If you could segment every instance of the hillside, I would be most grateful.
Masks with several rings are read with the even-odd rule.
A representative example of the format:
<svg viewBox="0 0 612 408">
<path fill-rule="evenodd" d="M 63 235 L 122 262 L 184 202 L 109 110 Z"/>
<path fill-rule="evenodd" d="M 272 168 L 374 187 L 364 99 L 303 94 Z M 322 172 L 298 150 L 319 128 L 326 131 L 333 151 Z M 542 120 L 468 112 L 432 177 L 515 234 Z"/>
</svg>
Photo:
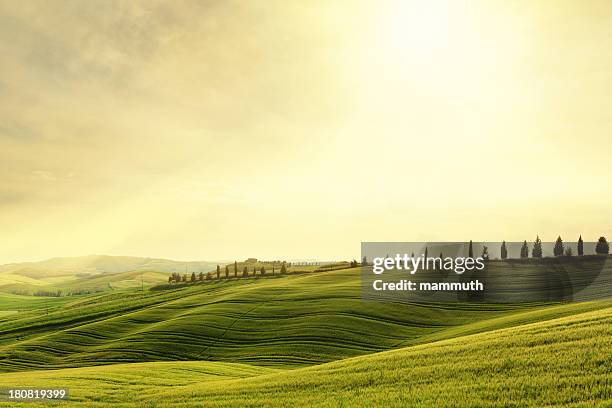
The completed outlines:
<svg viewBox="0 0 612 408">
<path fill-rule="evenodd" d="M 187 269 L 191 271 L 209 271 L 215 267 L 217 263 L 204 261 L 177 261 L 165 259 L 121 256 L 94 255 L 78 257 L 62 257 L 36 262 L 15 263 L 0 265 L 0 274 L 8 272 L 36 279 L 43 279 L 55 276 L 62 276 L 80 274 L 87 275 L 124 272 L 138 270 L 153 270 L 161 272 L 183 272 Z"/>
<path fill-rule="evenodd" d="M 157 291 L 131 289 L 74 298 L 55 309 L 30 309 L 0 320 L 0 370 L 5 371 L 151 361 L 192 360 L 224 361 L 278 367 L 295 367 L 317 364 L 417 343 L 427 338 L 444 339 L 446 330 L 452 337 L 460 331 L 479 332 L 487 329 L 477 325 L 487 319 L 500 328 L 575 312 L 574 307 L 584 311 L 599 307 L 594 303 L 582 303 L 572 307 L 564 306 L 462 303 L 444 304 L 422 304 L 407 302 L 365 302 L 361 297 L 359 268 L 333 271 L 262 278 L 214 281 Z M 13 304 L 0 309 L 12 310 Z"/>
<path fill-rule="evenodd" d="M 556 319 L 466 336 L 294 370 L 273 370 L 236 364 L 204 362 L 148 363 L 0 374 L 0 386 L 7 387 L 17 383 L 34 387 L 69 387 L 72 399 L 87 407 L 138 406 L 149 403 L 159 407 L 224 406 L 328 406 L 455 406 L 510 407 L 607 406 L 612 404 L 612 373 L 609 368 L 612 364 L 612 309 L 609 305 L 597 310 Z"/>
<path fill-rule="evenodd" d="M 206 272 L 216 268 L 216 263 L 205 261 L 186 262 L 163 259 L 119 256 L 93 255 L 91 256 L 56 258 L 38 262 L 29 262 L 0 265 L 0 292 L 23 294 L 33 294 L 39 291 L 61 291 L 65 293 L 72 291 L 96 291 L 108 289 L 112 289 L 113 283 L 117 283 L 116 287 L 128 287 L 137 285 L 121 281 L 138 280 L 138 286 L 141 278 L 133 279 L 128 275 L 124 275 L 125 279 L 120 276 L 107 276 L 128 273 L 136 274 L 146 272 L 145 283 L 156 284 L 166 281 L 169 273 L 175 272 L 182 273 L 186 271 Z"/>
</svg>

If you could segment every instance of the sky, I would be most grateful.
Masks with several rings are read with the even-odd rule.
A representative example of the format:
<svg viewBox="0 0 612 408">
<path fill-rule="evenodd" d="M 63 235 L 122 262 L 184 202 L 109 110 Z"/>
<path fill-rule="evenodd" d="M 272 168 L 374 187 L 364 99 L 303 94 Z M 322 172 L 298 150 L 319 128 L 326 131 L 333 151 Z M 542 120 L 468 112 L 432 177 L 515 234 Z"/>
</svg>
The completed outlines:
<svg viewBox="0 0 612 408">
<path fill-rule="evenodd" d="M 94 254 L 149 256 L 183 260 L 280 259 L 358 259 L 361 241 L 515 241 L 557 238 L 595 240 L 601 235 L 612 236 L 610 141 L 612 137 L 612 4 L 607 1 L 435 1 L 352 1 L 328 0 L 302 1 L 42 1 L 0 2 L 0 263 Z"/>
</svg>

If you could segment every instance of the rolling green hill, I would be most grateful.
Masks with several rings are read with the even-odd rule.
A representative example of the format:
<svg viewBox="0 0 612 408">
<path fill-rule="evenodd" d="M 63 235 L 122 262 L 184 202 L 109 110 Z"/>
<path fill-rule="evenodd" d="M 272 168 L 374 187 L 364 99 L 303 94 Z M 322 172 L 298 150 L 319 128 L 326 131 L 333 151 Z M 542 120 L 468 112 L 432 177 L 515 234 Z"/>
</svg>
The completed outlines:
<svg viewBox="0 0 612 408">
<path fill-rule="evenodd" d="M 393 348 L 406 341 L 441 329 L 500 315 L 521 307 L 504 305 L 483 307 L 476 305 L 427 306 L 414 304 L 369 303 L 361 301 L 358 268 L 339 271 L 292 275 L 274 278 L 213 281 L 166 291 L 140 291 L 129 290 L 80 298 L 47 315 L 40 313 L 20 314 L 19 318 L 0 322 L 0 370 L 20 370 L 42 367 L 63 367 L 128 362 L 170 360 L 216 360 L 274 366 L 303 366 Z"/>
<path fill-rule="evenodd" d="M 44 261 L 16 263 L 0 265 L 0 273 L 11 272 L 39 279 L 44 279 L 54 276 L 61 276 L 75 274 L 91 274 L 124 272 L 136 270 L 154 270 L 162 272 L 184 272 L 186 267 L 190 270 L 210 270 L 217 264 L 213 262 L 199 261 L 189 262 L 155 258 L 149 258 L 122 256 L 96 255 L 78 257 L 62 257 L 49 259 Z"/>
<path fill-rule="evenodd" d="M 186 262 L 161 259 L 118 256 L 92 255 L 92 256 L 57 258 L 36 262 L 29 262 L 0 265 L 0 292 L 22 294 L 33 294 L 39 291 L 60 291 L 64 293 L 107 290 L 116 287 L 120 288 L 141 285 L 139 274 L 145 274 L 145 284 L 158 284 L 167 281 L 168 273 L 189 271 L 206 272 L 216 267 L 216 263 L 203 261 Z"/>
<path fill-rule="evenodd" d="M 0 294 L 0 386 L 70 386 L 72 399 L 94 406 L 120 405 L 143 406 L 148 398 L 151 406 L 182 406 L 295 405 L 353 406 L 358 405 L 441 405 L 508 406 L 540 405 L 549 398 L 552 406 L 573 402 L 584 404 L 610 400 L 610 340 L 612 332 L 612 300 L 569 303 L 490 304 L 481 302 L 463 303 L 420 303 L 409 301 L 365 301 L 362 296 L 360 268 L 341 269 L 310 267 L 291 269 L 288 275 L 215 280 L 183 284 L 147 286 L 142 291 L 140 278 L 150 273 L 151 285 L 167 273 L 134 271 L 75 279 L 74 284 L 116 285 L 111 291 L 53 298 Z M 528 276 L 527 265 L 520 264 L 518 276 Z M 520 401 L 527 394 L 529 405 Z"/>
<path fill-rule="evenodd" d="M 234 362 L 266 366 L 293 367 L 312 365 L 418 343 L 428 338 L 439 339 L 466 333 L 487 330 L 478 323 L 487 319 L 498 328 L 572 313 L 575 309 L 564 306 L 462 303 L 444 304 L 422 304 L 406 302 L 369 302 L 361 300 L 359 268 L 334 271 L 291 275 L 273 278 L 212 281 L 158 291 L 120 290 L 110 293 L 78 297 L 59 308 L 24 311 L 0 321 L 0 371 L 7 371 L 152 361 L 187 360 L 204 360 Z M 583 311 L 593 308 L 594 303 L 583 303 L 576 307 Z"/>
<path fill-rule="evenodd" d="M 404 406 L 552 407 L 563 406 L 608 406 L 612 404 L 612 353 L 612 307 L 599 303 L 601 309 L 546 321 L 465 336 L 294 370 L 272 370 L 267 368 L 215 362 L 182 362 L 123 364 L 110 366 L 0 374 L 0 386 L 8 387 L 18 383 L 24 387 L 69 387 L 72 400 L 88 407 L 135 406 L 178 407 L 205 406 Z M 580 304 L 569 305 L 580 311 Z M 48 406 L 48 402 L 33 405 Z"/>
</svg>

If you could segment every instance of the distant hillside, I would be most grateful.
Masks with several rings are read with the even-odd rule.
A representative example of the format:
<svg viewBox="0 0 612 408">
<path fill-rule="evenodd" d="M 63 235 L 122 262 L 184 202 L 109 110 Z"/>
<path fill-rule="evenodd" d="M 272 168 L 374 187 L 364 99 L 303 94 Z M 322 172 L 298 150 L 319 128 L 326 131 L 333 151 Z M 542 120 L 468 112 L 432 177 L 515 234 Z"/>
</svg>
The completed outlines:
<svg viewBox="0 0 612 408">
<path fill-rule="evenodd" d="M 185 262 L 162 259 L 119 256 L 93 255 L 91 256 L 55 258 L 38 262 L 29 262 L 0 265 L 0 291 L 10 293 L 32 294 L 38 291 L 53 291 L 60 290 L 67 291 L 92 290 L 97 291 L 123 287 L 140 286 L 142 279 L 146 285 L 160 283 L 167 281 L 167 274 L 173 272 L 185 273 L 185 271 L 194 272 L 207 272 L 212 270 L 216 267 L 216 263 L 204 261 Z M 143 272 L 147 272 L 145 276 L 141 276 Z"/>
<path fill-rule="evenodd" d="M 187 269 L 191 271 L 209 271 L 215 267 L 217 263 L 206 261 L 195 261 L 187 262 L 170 260 L 166 259 L 100 255 L 91 255 L 80 257 L 68 257 L 54 258 L 43 261 L 6 264 L 0 266 L 0 274 L 9 273 L 28 277 L 34 279 L 43 279 L 53 277 L 82 274 L 87 275 L 92 275 L 104 273 L 115 273 L 142 270 L 165 272 L 183 272 Z"/>
</svg>

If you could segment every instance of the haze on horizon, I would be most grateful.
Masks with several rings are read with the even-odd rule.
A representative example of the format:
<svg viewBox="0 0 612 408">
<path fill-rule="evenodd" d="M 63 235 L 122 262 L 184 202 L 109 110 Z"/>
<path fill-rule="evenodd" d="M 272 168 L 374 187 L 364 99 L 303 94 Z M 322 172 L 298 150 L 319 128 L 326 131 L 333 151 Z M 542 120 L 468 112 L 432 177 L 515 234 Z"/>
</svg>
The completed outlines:
<svg viewBox="0 0 612 408">
<path fill-rule="evenodd" d="M 605 1 L 338 1 L 108 1 L 0 2 L 0 263 L 89 254 L 131 255 L 175 259 L 295 258 L 348 259 L 359 256 L 360 241 L 483 240 L 533 241 L 534 237 L 595 240 L 601 235 L 612 235 L 610 172 L 612 61 L 612 3 Z"/>
</svg>

